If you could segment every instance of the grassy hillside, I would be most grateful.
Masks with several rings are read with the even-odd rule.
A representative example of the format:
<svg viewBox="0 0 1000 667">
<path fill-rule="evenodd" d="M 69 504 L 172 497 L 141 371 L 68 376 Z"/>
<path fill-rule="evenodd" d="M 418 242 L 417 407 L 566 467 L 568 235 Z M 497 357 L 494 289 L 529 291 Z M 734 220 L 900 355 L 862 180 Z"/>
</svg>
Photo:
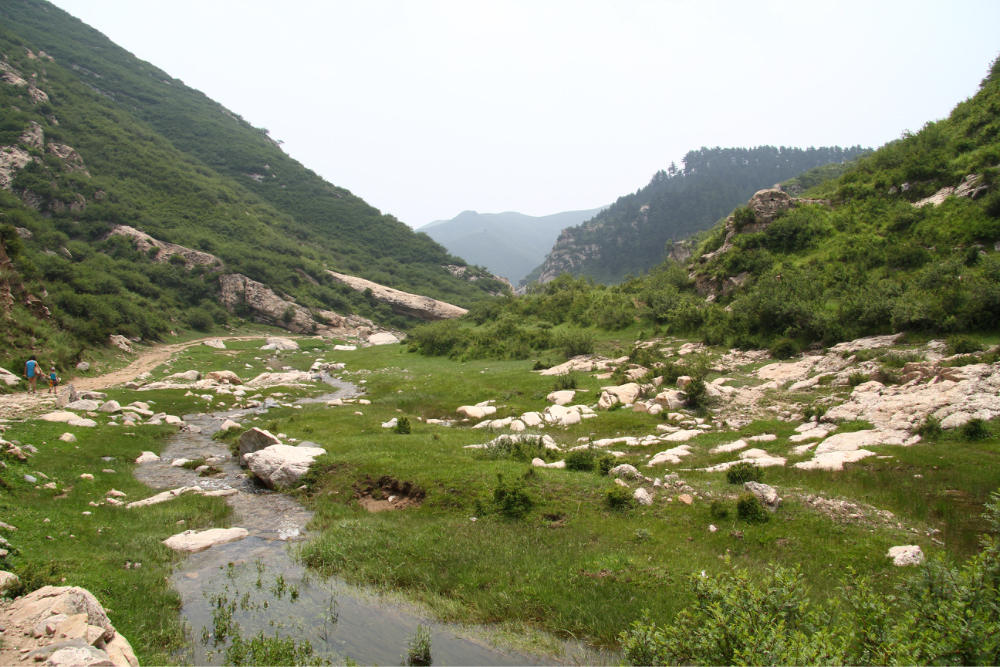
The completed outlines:
<svg viewBox="0 0 1000 667">
<path fill-rule="evenodd" d="M 442 265 L 466 265 L 435 242 L 321 178 L 287 156 L 263 132 L 149 64 L 140 61 L 56 7 L 41 1 L 2 4 L 0 95 L 0 146 L 9 180 L 0 191 L 0 228 L 13 265 L 3 271 L 6 319 L 0 363 L 13 368 L 32 351 L 67 369 L 85 345 L 101 344 L 112 334 L 155 339 L 176 328 L 210 328 L 228 317 L 216 302 L 218 271 L 167 262 L 158 263 L 119 238 L 105 239 L 115 224 L 127 224 L 165 241 L 213 254 L 224 262 L 226 273 L 242 273 L 305 306 L 363 315 L 394 326 L 408 327 L 408 321 L 327 277 L 322 269 L 328 268 L 467 306 L 500 288 L 492 279 L 470 282 L 453 277 Z"/>
<path fill-rule="evenodd" d="M 665 245 L 706 229 L 758 190 L 790 178 L 818 166 L 849 161 L 864 151 L 860 146 L 848 148 L 828 147 L 803 149 L 786 147 L 761 146 L 754 148 L 701 148 L 685 155 L 681 169 L 672 164 L 668 170 L 657 172 L 647 186 L 622 197 L 591 220 L 563 231 L 543 266 L 531 277 L 547 282 L 566 271 L 574 276 L 591 276 L 599 283 L 612 284 L 620 282 L 628 275 L 646 271 L 663 261 Z"/>
<path fill-rule="evenodd" d="M 420 330 L 414 338 L 425 350 L 459 355 L 522 358 L 551 343 L 545 327 L 566 322 L 612 330 L 625 328 L 639 320 L 654 331 L 695 332 L 707 342 L 743 347 L 768 347 L 780 340 L 784 351 L 819 343 L 827 345 L 865 335 L 903 331 L 943 334 L 997 330 L 1000 320 L 1000 61 L 994 63 L 976 95 L 957 105 L 951 115 L 848 165 L 820 167 L 787 181 L 784 188 L 827 203 L 802 203 L 779 213 L 772 222 L 763 222 L 745 205 L 704 235 L 687 267 L 670 261 L 613 288 L 565 275 L 519 299 L 479 304 L 469 315 L 478 328 L 449 330 L 446 324 Z M 937 203 L 914 205 L 939 192 Z M 946 194 L 957 185 L 960 196 Z"/>
</svg>

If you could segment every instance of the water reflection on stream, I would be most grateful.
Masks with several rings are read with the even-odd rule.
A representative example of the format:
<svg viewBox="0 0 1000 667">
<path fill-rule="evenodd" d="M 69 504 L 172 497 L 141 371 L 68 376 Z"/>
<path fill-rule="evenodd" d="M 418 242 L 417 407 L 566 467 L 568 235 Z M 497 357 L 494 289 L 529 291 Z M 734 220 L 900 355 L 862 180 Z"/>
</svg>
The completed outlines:
<svg viewBox="0 0 1000 667">
<path fill-rule="evenodd" d="M 233 525 L 247 529 L 250 535 L 246 539 L 190 555 L 180 562 L 171 580 L 182 596 L 182 616 L 191 628 L 192 647 L 184 659 L 195 665 L 223 664 L 223 654 L 202 642 L 204 630 L 213 631 L 212 597 L 222 595 L 230 601 L 241 601 L 233 616 L 247 638 L 264 629 L 264 634 L 309 639 L 316 653 L 337 663 L 346 655 L 361 664 L 399 664 L 406 649 L 406 638 L 415 634 L 418 624 L 431 629 L 434 665 L 499 665 L 541 664 L 550 660 L 519 652 L 503 652 L 475 639 L 475 631 L 429 621 L 403 605 L 380 601 L 377 596 L 333 578 L 322 581 L 293 560 L 287 543 L 305 539 L 305 527 L 313 514 L 286 495 L 271 492 L 246 477 L 224 444 L 210 439 L 225 418 L 251 418 L 254 409 L 183 416 L 186 423 L 200 427 L 201 433 L 179 432 L 170 438 L 161 454 L 161 461 L 136 467 L 136 477 L 156 489 L 198 485 L 206 489 L 236 488 L 240 492 L 226 498 L 235 511 Z M 213 464 L 223 472 L 211 477 L 199 477 L 195 471 L 169 465 L 174 458 L 198 459 L 216 456 L 222 460 Z M 323 401 L 358 395 L 354 386 L 324 374 L 323 381 L 337 388 L 336 392 L 312 399 L 299 399 L 298 403 Z M 581 647 L 577 659 L 588 659 Z"/>
</svg>

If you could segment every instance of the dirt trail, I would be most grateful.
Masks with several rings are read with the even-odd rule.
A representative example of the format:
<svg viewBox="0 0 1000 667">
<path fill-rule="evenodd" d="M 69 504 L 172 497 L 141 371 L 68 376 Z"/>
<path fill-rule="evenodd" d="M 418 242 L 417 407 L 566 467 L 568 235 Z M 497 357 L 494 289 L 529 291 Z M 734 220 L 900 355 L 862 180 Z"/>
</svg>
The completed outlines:
<svg viewBox="0 0 1000 667">
<path fill-rule="evenodd" d="M 126 367 L 99 376 L 76 378 L 71 381 L 77 391 L 92 390 L 101 390 L 132 380 L 141 373 L 150 371 L 170 359 L 171 356 L 187 348 L 201 344 L 205 341 L 214 339 L 239 341 L 265 339 L 265 334 L 251 336 L 209 336 L 181 343 L 158 346 L 141 350 L 136 358 Z M 0 418 L 8 419 L 20 417 L 23 413 L 32 412 L 41 408 L 51 409 L 56 399 L 56 394 L 46 394 L 47 388 L 40 380 L 38 393 L 33 395 L 22 391 L 14 394 L 0 395 Z"/>
</svg>

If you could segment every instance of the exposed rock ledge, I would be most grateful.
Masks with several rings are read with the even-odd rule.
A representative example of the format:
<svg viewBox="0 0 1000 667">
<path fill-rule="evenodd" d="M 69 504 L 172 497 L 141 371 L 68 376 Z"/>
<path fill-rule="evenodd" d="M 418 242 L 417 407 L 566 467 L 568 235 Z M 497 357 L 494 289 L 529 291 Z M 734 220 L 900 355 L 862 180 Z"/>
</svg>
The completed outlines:
<svg viewBox="0 0 1000 667">
<path fill-rule="evenodd" d="M 466 309 L 428 297 L 413 294 L 387 287 L 371 281 L 331 271 L 327 271 L 332 277 L 358 291 L 363 292 L 370 289 L 373 297 L 377 300 L 388 304 L 394 312 L 430 321 L 458 318 L 467 313 Z"/>
<path fill-rule="evenodd" d="M 153 247 L 158 249 L 152 260 L 157 263 L 167 263 L 173 255 L 178 255 L 184 259 L 186 268 L 191 268 L 197 265 L 222 268 L 223 264 L 222 260 L 208 253 L 198 251 L 182 246 L 157 240 L 145 233 L 126 225 L 119 225 L 112 230 L 108 236 L 120 235 L 132 239 L 139 252 L 148 253 Z"/>
<path fill-rule="evenodd" d="M 357 336 L 365 338 L 379 328 L 366 318 L 354 315 L 344 317 L 332 311 L 307 308 L 281 298 L 270 288 L 241 274 L 228 274 L 220 276 L 220 301 L 225 308 L 236 315 L 243 309 L 250 308 L 254 321 L 284 328 L 294 333 L 307 333 L 332 336 Z"/>
</svg>

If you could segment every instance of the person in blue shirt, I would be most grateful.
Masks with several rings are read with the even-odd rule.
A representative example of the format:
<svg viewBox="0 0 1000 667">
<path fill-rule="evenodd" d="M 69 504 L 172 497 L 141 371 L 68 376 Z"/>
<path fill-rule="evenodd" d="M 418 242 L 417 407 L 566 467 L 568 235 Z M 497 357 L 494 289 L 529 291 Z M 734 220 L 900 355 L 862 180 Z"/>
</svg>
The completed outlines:
<svg viewBox="0 0 1000 667">
<path fill-rule="evenodd" d="M 35 355 L 32 355 L 26 363 L 24 376 L 27 378 L 29 385 L 29 393 L 37 393 L 37 378 L 40 373 L 39 366 Z"/>
<path fill-rule="evenodd" d="M 58 392 L 59 377 L 56 370 L 56 366 L 52 366 L 50 370 L 49 377 L 49 388 L 48 393 Z"/>
</svg>

